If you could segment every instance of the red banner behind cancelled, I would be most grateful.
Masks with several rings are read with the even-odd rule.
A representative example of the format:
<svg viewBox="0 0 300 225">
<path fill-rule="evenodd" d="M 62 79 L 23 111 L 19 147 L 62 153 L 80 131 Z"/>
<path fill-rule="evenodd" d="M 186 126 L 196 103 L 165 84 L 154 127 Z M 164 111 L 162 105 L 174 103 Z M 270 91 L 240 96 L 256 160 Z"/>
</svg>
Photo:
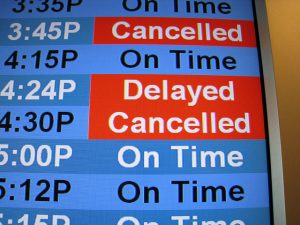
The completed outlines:
<svg viewBox="0 0 300 225">
<path fill-rule="evenodd" d="M 228 46 L 251 47 L 256 47 L 255 30 L 253 21 L 209 19 L 179 18 L 158 18 L 136 17 L 125 18 L 123 17 L 97 17 L 95 20 L 94 44 L 160 44 L 183 45 L 216 46 Z"/>
</svg>

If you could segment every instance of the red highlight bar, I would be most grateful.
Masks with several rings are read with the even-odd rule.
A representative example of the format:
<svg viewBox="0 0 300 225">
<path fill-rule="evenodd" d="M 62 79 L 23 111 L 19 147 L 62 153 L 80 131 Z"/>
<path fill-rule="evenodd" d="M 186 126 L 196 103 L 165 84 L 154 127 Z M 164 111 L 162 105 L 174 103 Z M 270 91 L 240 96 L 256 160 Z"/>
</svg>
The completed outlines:
<svg viewBox="0 0 300 225">
<path fill-rule="evenodd" d="M 253 21 L 235 20 L 207 19 L 183 18 L 158 18 L 136 17 L 96 17 L 95 21 L 94 44 L 159 44 L 182 45 L 216 46 L 256 47 L 256 35 Z"/>
<path fill-rule="evenodd" d="M 260 83 L 260 77 L 230 77 L 159 75 L 92 75 L 90 107 L 89 132 L 89 139 L 122 139 L 145 140 L 198 140 L 221 139 L 265 139 L 264 121 Z"/>
</svg>

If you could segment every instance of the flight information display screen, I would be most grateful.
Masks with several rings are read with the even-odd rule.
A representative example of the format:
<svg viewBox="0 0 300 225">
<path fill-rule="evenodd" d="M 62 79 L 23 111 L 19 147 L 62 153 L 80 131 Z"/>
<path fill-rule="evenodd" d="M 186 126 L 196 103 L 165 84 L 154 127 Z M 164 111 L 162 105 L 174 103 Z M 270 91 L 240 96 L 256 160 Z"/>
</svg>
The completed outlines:
<svg viewBox="0 0 300 225">
<path fill-rule="evenodd" d="M 270 195 L 269 153 L 267 137 L 259 51 L 254 4 L 252 0 L 93 0 L 1 0 L 0 5 L 0 218 L 0 225 L 18 224 L 23 225 L 81 225 L 85 224 L 124 225 L 272 225 L 272 207 Z"/>
</svg>

